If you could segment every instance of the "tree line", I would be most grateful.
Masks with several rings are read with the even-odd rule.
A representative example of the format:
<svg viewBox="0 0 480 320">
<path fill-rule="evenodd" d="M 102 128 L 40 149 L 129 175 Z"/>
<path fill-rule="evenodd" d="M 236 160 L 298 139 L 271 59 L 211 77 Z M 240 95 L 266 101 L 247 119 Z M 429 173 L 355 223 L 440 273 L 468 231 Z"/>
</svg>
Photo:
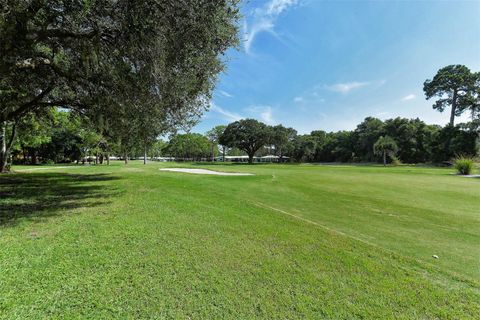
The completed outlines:
<svg viewBox="0 0 480 320">
<path fill-rule="evenodd" d="M 215 151 L 219 145 L 225 155 L 225 150 L 236 153 L 240 150 L 249 157 L 250 164 L 257 153 L 268 153 L 278 156 L 280 160 L 285 157 L 295 162 L 375 162 L 381 160 L 385 165 L 387 161 L 411 163 L 439 163 L 447 161 L 458 155 L 477 156 L 479 149 L 480 105 L 480 72 L 472 72 L 464 65 L 451 65 L 440 69 L 434 77 L 425 81 L 423 90 L 427 99 L 437 98 L 432 107 L 441 112 L 450 109 L 450 120 L 448 126 L 429 125 L 419 119 L 394 118 L 383 121 L 373 117 L 367 117 L 353 131 L 326 132 L 321 130 L 313 131 L 309 134 L 298 135 L 296 130 L 279 125 L 272 127 L 251 118 L 234 122 L 226 126 L 218 126 L 207 132 L 204 140 L 203 157 L 208 153 L 208 139 Z M 181 156 L 175 152 L 178 138 L 173 138 L 165 150 L 172 156 Z M 455 118 L 466 112 L 470 113 L 471 122 L 455 125 Z M 181 139 L 185 141 L 189 139 L 189 135 L 183 135 Z"/>
<path fill-rule="evenodd" d="M 320 130 L 313 131 L 309 134 L 298 134 L 296 130 L 282 125 L 270 126 L 253 119 L 247 119 L 236 121 L 226 126 L 217 126 L 203 135 L 198 133 L 173 134 L 168 141 L 158 140 L 149 146 L 146 153 L 149 158 L 160 157 L 172 157 L 196 161 L 203 160 L 213 161 L 217 156 L 234 155 L 248 155 L 251 163 L 255 155 L 276 155 L 282 161 L 307 162 L 367 162 L 400 161 L 406 163 L 441 163 L 459 155 L 476 156 L 479 150 L 479 120 L 452 126 L 429 125 L 419 119 L 396 118 L 383 121 L 373 117 L 366 117 L 354 130 L 348 131 L 327 132 Z M 95 128 L 76 114 L 51 108 L 46 118 L 27 117 L 18 126 L 19 135 L 12 147 L 12 157 L 18 163 L 34 164 L 39 163 L 83 162 L 90 156 L 88 160 L 103 164 L 111 155 L 123 157 L 123 147 L 121 141 L 113 142 L 96 132 Z M 145 157 L 145 152 L 143 143 L 139 141 L 130 148 L 130 157 Z"/>
<path fill-rule="evenodd" d="M 478 154 L 480 121 L 478 107 L 478 73 L 473 73 L 462 67 L 450 66 L 439 70 L 434 79 L 425 81 L 426 98 L 431 97 L 433 83 L 444 91 L 444 96 L 435 101 L 433 107 L 441 111 L 447 109 L 450 102 L 455 117 L 464 112 L 469 112 L 471 121 L 455 125 L 449 124 L 443 127 L 438 125 L 429 125 L 419 119 L 394 118 L 383 121 L 373 117 L 366 117 L 354 130 L 348 131 L 327 132 L 320 130 L 313 131 L 309 134 L 298 134 L 296 130 L 282 125 L 270 126 L 253 119 L 247 119 L 236 121 L 226 126 L 217 126 L 204 134 L 193 133 L 173 134 L 169 141 L 159 140 L 152 136 L 146 145 L 139 135 L 127 130 L 131 136 L 108 136 L 106 130 L 98 130 L 98 123 L 101 119 L 92 119 L 57 108 L 46 109 L 42 116 L 30 114 L 17 122 L 18 137 L 11 146 L 14 161 L 26 163 L 51 162 L 79 162 L 94 159 L 95 163 L 101 163 L 112 155 L 120 156 L 126 161 L 131 157 L 151 158 L 165 156 L 196 161 L 203 160 L 213 161 L 219 155 L 248 155 L 250 163 L 255 155 L 276 155 L 280 161 L 309 162 L 371 162 L 442 163 L 459 155 L 474 156 Z M 457 103 L 453 99 L 454 93 L 445 83 L 455 88 L 460 87 L 445 76 L 445 70 L 449 70 L 453 78 L 470 81 L 469 91 L 457 91 Z M 466 70 L 470 77 L 459 77 L 452 70 Z M 132 130 L 139 127 L 131 125 Z M 443 106 L 442 110 L 438 108 L 439 104 Z"/>
<path fill-rule="evenodd" d="M 181 158 L 210 158 L 220 154 L 231 155 L 248 154 L 250 164 L 255 155 L 276 155 L 280 161 L 309 162 L 377 162 L 392 161 L 408 163 L 441 163 L 449 160 L 458 155 L 464 155 L 475 156 L 478 152 L 478 122 L 459 124 L 453 127 L 449 125 L 442 127 L 438 125 L 429 125 L 418 119 L 395 118 L 383 121 L 372 117 L 367 117 L 352 131 L 327 132 L 320 130 L 313 131 L 309 134 L 297 134 L 296 130 L 282 125 L 270 126 L 253 119 L 248 119 L 236 121 L 226 126 L 220 126 L 213 128 L 219 135 L 213 135 L 210 131 L 204 136 L 197 134 L 185 134 L 174 136 L 161 151 L 163 155 Z"/>
</svg>

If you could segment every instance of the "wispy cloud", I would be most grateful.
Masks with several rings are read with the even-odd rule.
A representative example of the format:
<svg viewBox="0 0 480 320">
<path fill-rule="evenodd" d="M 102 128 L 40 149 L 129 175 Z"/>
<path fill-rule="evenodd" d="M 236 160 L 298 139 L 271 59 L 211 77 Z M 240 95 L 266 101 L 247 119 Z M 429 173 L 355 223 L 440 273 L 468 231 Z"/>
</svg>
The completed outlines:
<svg viewBox="0 0 480 320">
<path fill-rule="evenodd" d="M 303 102 L 304 100 L 305 99 L 301 96 L 296 96 L 298 97 L 294 97 L 293 101 L 298 103 L 299 102 Z"/>
<path fill-rule="evenodd" d="M 265 123 L 269 125 L 272 125 L 277 123 L 277 122 L 274 117 L 273 112 L 273 108 L 270 106 L 253 106 L 246 109 L 246 111 L 250 113 L 253 118 L 256 118 Z"/>
<path fill-rule="evenodd" d="M 260 106 L 252 106 L 244 109 L 244 115 L 234 112 L 229 111 L 217 105 L 213 101 L 210 104 L 210 110 L 222 116 L 223 119 L 231 122 L 240 120 L 248 117 L 255 118 L 267 124 L 272 125 L 277 123 L 274 117 L 273 112 L 273 108 L 270 106 L 258 105 Z"/>
<path fill-rule="evenodd" d="M 223 90 L 219 90 L 219 92 L 222 96 L 230 98 L 234 96 L 229 93 Z"/>
<path fill-rule="evenodd" d="M 246 118 L 237 113 L 231 112 L 222 108 L 214 103 L 212 102 L 210 105 L 210 110 L 215 112 L 223 116 L 225 120 L 232 121 L 237 121 L 244 118 Z"/>
<path fill-rule="evenodd" d="M 265 110 L 260 113 L 261 119 L 267 124 L 272 125 L 270 124 L 275 124 L 276 122 L 273 117 L 273 115 L 271 107 L 267 107 Z"/>
<path fill-rule="evenodd" d="M 371 84 L 371 82 L 350 82 L 346 83 L 339 83 L 332 85 L 328 86 L 327 89 L 331 91 L 338 92 L 344 94 L 346 94 L 355 89 L 362 87 L 367 86 Z"/>
<path fill-rule="evenodd" d="M 250 22 L 244 21 L 244 26 L 243 30 L 244 34 L 244 47 L 246 52 L 250 54 L 252 45 L 257 35 L 262 32 L 268 32 L 278 37 L 274 30 L 275 23 L 280 14 L 292 6 L 297 4 L 298 0 L 271 0 L 263 6 L 255 9 Z"/>
<path fill-rule="evenodd" d="M 414 94 L 410 94 L 402 98 L 402 101 L 407 101 L 412 100 L 416 98 L 416 95 Z"/>
<path fill-rule="evenodd" d="M 325 101 L 320 92 L 320 91 L 325 89 L 325 87 L 319 86 L 314 86 L 312 87 L 307 89 L 302 92 L 298 95 L 293 98 L 293 102 L 297 104 L 298 105 L 316 105 L 320 103 L 324 103 Z"/>
</svg>

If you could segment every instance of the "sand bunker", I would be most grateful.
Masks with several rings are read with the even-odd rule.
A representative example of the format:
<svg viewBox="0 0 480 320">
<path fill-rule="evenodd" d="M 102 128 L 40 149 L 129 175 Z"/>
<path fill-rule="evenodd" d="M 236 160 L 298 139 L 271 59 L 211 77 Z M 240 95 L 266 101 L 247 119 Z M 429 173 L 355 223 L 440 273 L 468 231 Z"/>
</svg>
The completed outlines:
<svg viewBox="0 0 480 320">
<path fill-rule="evenodd" d="M 478 174 L 476 175 L 463 175 L 463 177 L 470 178 L 480 178 L 480 175 Z"/>
<path fill-rule="evenodd" d="M 162 168 L 161 171 L 181 172 L 186 173 L 198 174 L 211 175 L 233 176 L 249 176 L 254 174 L 246 173 L 241 173 L 225 172 L 221 172 L 203 169 L 199 169 L 179 168 Z"/>
<path fill-rule="evenodd" d="M 26 171 L 32 171 L 43 170 L 60 169 L 81 168 L 80 167 L 80 166 L 53 166 L 49 167 L 43 167 L 35 168 L 17 169 L 13 170 L 16 171 L 21 172 Z"/>
</svg>

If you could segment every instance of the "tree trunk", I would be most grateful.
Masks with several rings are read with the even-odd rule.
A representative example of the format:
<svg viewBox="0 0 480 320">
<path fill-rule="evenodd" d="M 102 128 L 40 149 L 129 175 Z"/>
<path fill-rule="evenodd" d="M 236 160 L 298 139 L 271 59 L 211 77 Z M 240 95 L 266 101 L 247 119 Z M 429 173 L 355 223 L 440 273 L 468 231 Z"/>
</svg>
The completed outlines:
<svg viewBox="0 0 480 320">
<path fill-rule="evenodd" d="M 106 155 L 107 167 L 110 163 L 109 158 L 109 153 L 107 153 Z"/>
<path fill-rule="evenodd" d="M 128 163 L 128 156 L 127 152 L 124 152 L 124 162 L 126 166 Z"/>
<path fill-rule="evenodd" d="M 248 154 L 249 160 L 248 158 L 248 163 L 251 164 L 253 164 L 253 161 L 254 153 L 252 154 Z"/>
<path fill-rule="evenodd" d="M 384 149 L 383 154 L 383 161 L 385 167 L 386 165 L 386 152 Z"/>
<path fill-rule="evenodd" d="M 7 159 L 8 157 L 7 146 L 6 139 L 7 141 L 6 132 L 6 121 L 1 121 L 0 124 L 0 173 L 3 173 L 7 171 Z"/>
<path fill-rule="evenodd" d="M 214 144 L 212 144 L 212 151 L 211 149 L 212 153 L 212 162 L 216 161 L 215 160 L 214 149 Z"/>
<path fill-rule="evenodd" d="M 222 149 L 223 153 L 222 151 L 223 158 L 223 162 L 225 162 L 225 157 L 226 147 L 224 146 L 222 146 Z"/>
<path fill-rule="evenodd" d="M 36 165 L 38 161 L 37 160 L 37 154 L 36 149 L 31 149 L 31 163 L 32 165 Z M 55 160 L 57 160 L 56 158 Z"/>
<path fill-rule="evenodd" d="M 12 128 L 12 132 L 10 137 L 8 141 L 7 140 L 7 123 L 5 120 L 0 122 L 0 173 L 7 172 L 7 166 L 9 154 L 12 146 L 16 137 L 16 123 L 13 124 Z"/>
<path fill-rule="evenodd" d="M 457 92 L 458 91 L 454 90 L 452 99 L 452 103 L 450 119 L 449 125 L 453 127 L 454 125 L 456 109 L 457 109 Z"/>
<path fill-rule="evenodd" d="M 146 165 L 147 163 L 147 149 L 145 146 L 144 153 L 144 160 L 143 164 Z"/>
<path fill-rule="evenodd" d="M 23 160 L 23 164 L 27 164 L 27 160 L 28 156 L 27 150 L 23 147 L 22 148 Z"/>
</svg>

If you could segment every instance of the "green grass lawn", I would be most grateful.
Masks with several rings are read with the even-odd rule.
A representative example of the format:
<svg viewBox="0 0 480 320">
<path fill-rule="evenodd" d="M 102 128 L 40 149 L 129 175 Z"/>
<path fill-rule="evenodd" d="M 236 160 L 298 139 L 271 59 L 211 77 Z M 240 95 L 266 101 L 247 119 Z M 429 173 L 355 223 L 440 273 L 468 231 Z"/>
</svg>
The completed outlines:
<svg viewBox="0 0 480 320">
<path fill-rule="evenodd" d="M 8 319 L 79 318 L 157 319 L 168 318 L 290 319 L 294 318 L 433 319 L 468 319 L 480 316 L 480 179 L 454 176 L 451 169 L 405 167 L 290 165 L 208 165 L 151 163 L 145 166 L 135 161 L 127 166 L 115 161 L 109 166 L 74 166 L 65 168 L 45 167 L 14 167 L 17 173 L 0 176 L 0 318 Z M 252 172 L 255 176 L 211 176 L 159 171 L 168 166 L 202 168 L 238 172 Z"/>
</svg>

